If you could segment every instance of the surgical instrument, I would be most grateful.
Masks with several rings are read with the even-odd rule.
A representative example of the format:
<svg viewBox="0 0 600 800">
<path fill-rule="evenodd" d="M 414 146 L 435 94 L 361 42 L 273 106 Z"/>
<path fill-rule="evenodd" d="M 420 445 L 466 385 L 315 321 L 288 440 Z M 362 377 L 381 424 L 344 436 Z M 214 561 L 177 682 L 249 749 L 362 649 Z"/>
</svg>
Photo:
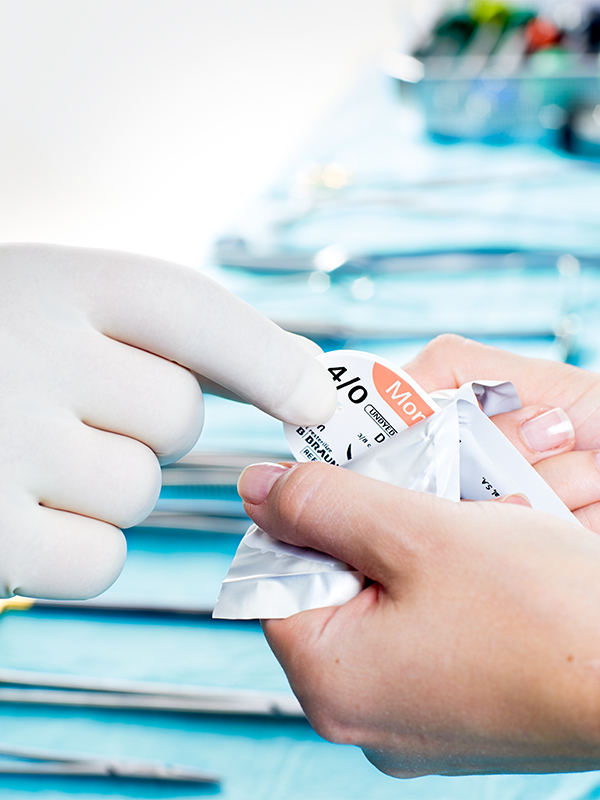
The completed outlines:
<svg viewBox="0 0 600 800">
<path fill-rule="evenodd" d="M 228 689 L 148 682 L 105 679 L 6 669 L 0 669 L 0 703 L 52 705 L 185 713 L 304 718 L 304 713 L 294 695 L 289 692 L 237 689 Z"/>
<path fill-rule="evenodd" d="M 38 610 L 92 613 L 125 614 L 140 616 L 181 617 L 211 619 L 213 610 L 213 603 L 204 604 L 156 603 L 151 601 L 132 599 L 115 599 L 103 596 L 86 600 L 57 600 L 35 599 L 16 597 L 0 601 L 0 612 Z"/>
<path fill-rule="evenodd" d="M 0 744 L 0 774 L 88 777 L 113 777 L 122 779 L 179 783 L 216 784 L 221 780 L 215 774 L 187 766 L 133 759 L 128 759 L 89 754 L 69 753 L 58 751 Z"/>
</svg>

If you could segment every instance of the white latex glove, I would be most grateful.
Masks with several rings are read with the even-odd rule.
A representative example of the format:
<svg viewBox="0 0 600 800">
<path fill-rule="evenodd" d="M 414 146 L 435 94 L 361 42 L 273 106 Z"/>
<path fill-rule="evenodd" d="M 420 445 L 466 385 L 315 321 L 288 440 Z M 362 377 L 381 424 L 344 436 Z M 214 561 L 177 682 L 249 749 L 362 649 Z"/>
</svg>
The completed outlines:
<svg viewBox="0 0 600 800">
<path fill-rule="evenodd" d="M 325 423 L 336 407 L 335 390 L 326 369 L 315 360 L 316 346 L 287 333 L 207 277 L 193 270 L 153 259 L 124 253 L 42 245 L 0 245 L 0 594 L 67 599 L 91 597 L 106 589 L 122 571 L 127 546 L 119 528 L 137 524 L 152 510 L 160 490 L 160 463 L 176 460 L 195 444 L 203 423 L 202 393 L 192 370 L 282 420 L 299 424 Z"/>
</svg>

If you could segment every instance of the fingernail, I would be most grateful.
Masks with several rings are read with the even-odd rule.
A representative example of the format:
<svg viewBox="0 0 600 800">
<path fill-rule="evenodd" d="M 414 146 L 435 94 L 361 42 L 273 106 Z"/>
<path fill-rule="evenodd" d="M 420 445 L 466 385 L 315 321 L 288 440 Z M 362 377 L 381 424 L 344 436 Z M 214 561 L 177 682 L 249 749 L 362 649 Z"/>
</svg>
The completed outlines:
<svg viewBox="0 0 600 800">
<path fill-rule="evenodd" d="M 532 450 L 538 452 L 543 452 L 560 448 L 574 440 L 575 434 L 573 426 L 566 412 L 558 407 L 524 422 L 521 426 L 521 434 L 527 446 Z"/>
<path fill-rule="evenodd" d="M 497 498 L 497 502 L 520 505 L 524 506 L 531 507 L 531 502 L 528 497 L 524 494 L 520 493 L 513 493 L 515 494 L 507 495 L 503 496 L 498 499 Z"/>
<path fill-rule="evenodd" d="M 261 463 L 247 466 L 240 475 L 237 486 L 238 491 L 243 501 L 252 504 L 260 504 L 265 500 L 268 495 L 270 490 L 278 478 L 290 469 L 292 465 L 268 463 Z"/>
</svg>

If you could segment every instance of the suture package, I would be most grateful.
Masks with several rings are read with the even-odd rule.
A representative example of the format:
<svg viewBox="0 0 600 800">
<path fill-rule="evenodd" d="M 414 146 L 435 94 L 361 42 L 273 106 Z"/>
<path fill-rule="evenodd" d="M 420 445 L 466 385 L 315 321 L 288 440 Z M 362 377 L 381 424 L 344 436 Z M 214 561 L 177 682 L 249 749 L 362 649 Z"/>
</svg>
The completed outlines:
<svg viewBox="0 0 600 800">
<path fill-rule="evenodd" d="M 489 499 L 515 493 L 525 493 L 533 507 L 580 524 L 553 491 L 488 417 L 520 408 L 520 402 L 512 382 L 474 381 L 457 388 L 427 395 L 409 376 L 372 355 L 341 350 L 321 357 L 342 391 L 339 411 L 330 422 L 314 429 L 286 427 L 287 438 L 298 461 L 322 461 L 402 488 L 430 493 L 450 501 Z M 284 544 L 252 524 L 240 545 L 220 590 L 213 617 L 230 619 L 283 618 L 303 610 L 343 604 L 359 593 L 364 585 L 364 577 L 350 566 L 330 556 L 313 550 Z M 400 414 L 393 410 L 398 401 Z"/>
</svg>

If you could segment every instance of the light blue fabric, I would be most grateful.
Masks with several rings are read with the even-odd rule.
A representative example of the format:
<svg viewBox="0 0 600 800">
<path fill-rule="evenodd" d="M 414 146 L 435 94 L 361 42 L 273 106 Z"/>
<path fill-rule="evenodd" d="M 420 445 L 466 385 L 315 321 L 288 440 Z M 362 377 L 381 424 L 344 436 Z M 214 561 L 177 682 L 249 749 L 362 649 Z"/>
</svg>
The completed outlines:
<svg viewBox="0 0 600 800">
<path fill-rule="evenodd" d="M 406 252 L 479 248 L 552 250 L 596 254 L 600 251 L 600 231 L 597 223 L 600 200 L 599 164 L 586 163 L 535 145 L 500 147 L 474 143 L 442 144 L 427 140 L 413 113 L 399 105 L 395 83 L 375 73 L 366 75 L 360 85 L 326 117 L 310 142 L 260 204 L 255 202 L 230 232 L 266 250 L 311 251 L 337 242 L 353 252 Z M 314 164 L 338 163 L 348 174 L 349 182 L 340 189 L 308 192 L 303 178 Z"/>
<path fill-rule="evenodd" d="M 174 715 L 9 707 L 0 708 L 1 741 L 15 744 L 108 754 L 120 754 L 189 764 L 221 773 L 225 779 L 218 796 L 226 800 L 351 800 L 355 798 L 418 800 L 581 800 L 600 796 L 600 778 L 597 774 L 557 776 L 503 776 L 456 778 L 430 777 L 401 782 L 378 773 L 356 748 L 325 744 L 303 721 L 261 720 Z M 267 648 L 257 625 L 170 623 L 166 624 L 127 619 L 120 622 L 38 612 L 4 615 L 0 628 L 3 644 L 0 668 L 41 669 L 57 672 L 234 687 L 283 689 L 286 681 Z M 161 798 L 202 797 L 210 791 L 131 785 L 116 781 L 14 778 L 0 777 L 0 796 L 9 799 L 33 796 L 46 800 L 62 797 Z"/>
</svg>

